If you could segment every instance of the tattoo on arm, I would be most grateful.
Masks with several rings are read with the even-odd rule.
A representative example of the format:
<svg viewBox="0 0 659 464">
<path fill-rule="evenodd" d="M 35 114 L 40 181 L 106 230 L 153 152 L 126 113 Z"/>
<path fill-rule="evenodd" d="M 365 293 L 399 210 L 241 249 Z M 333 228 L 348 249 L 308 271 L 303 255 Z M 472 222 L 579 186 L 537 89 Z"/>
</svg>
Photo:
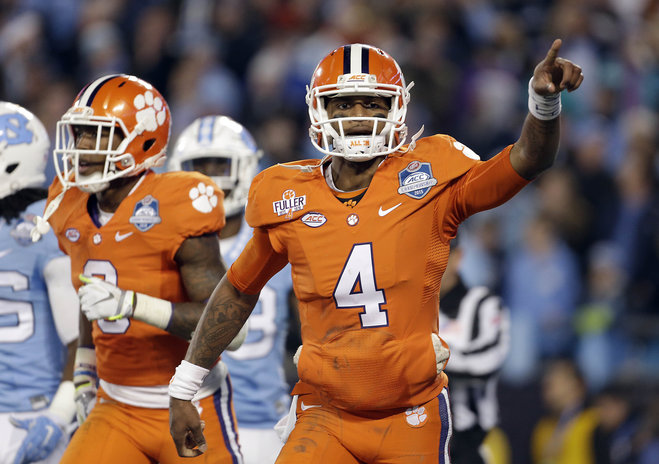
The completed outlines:
<svg viewBox="0 0 659 464">
<path fill-rule="evenodd" d="M 530 180 L 534 178 L 553 164 L 557 153 L 560 135 L 560 118 L 547 121 L 541 121 L 528 114 L 524 123 L 521 134 L 519 139 L 511 151 L 511 162 L 515 170 L 523 177 Z"/>
<path fill-rule="evenodd" d="M 171 321 L 167 330 L 171 333 L 185 339 L 189 340 L 192 333 L 195 329 L 205 307 L 205 303 L 226 271 L 225 267 L 220 254 L 218 235 L 210 234 L 198 237 L 192 237 L 185 240 L 179 249 L 175 257 L 187 295 L 190 301 L 182 303 L 175 303 Z"/>
<path fill-rule="evenodd" d="M 212 295 L 207 305 L 196 329 L 186 356 L 186 360 L 194 364 L 209 368 L 213 365 L 221 353 L 237 334 L 246 321 L 258 300 L 258 295 L 248 295 L 239 291 L 229 282 L 225 276 L 218 285 Z"/>
</svg>

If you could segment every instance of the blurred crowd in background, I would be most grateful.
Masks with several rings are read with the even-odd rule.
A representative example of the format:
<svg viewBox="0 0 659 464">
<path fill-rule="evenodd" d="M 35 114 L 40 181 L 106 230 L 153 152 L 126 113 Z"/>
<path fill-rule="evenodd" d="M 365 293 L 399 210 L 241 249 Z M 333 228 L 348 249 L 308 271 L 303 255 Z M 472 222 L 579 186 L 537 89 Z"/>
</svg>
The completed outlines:
<svg viewBox="0 0 659 464">
<path fill-rule="evenodd" d="M 468 285 L 485 284 L 501 294 L 512 312 L 511 354 L 502 372 L 500 384 L 502 428 L 510 440 L 514 463 L 526 463 L 532 454 L 531 429 L 542 414 L 557 414 L 546 396 L 544 377 L 555 359 L 569 360 L 583 376 L 585 389 L 581 402 L 610 412 L 610 398 L 623 403 L 628 413 L 599 426 L 612 436 L 624 433 L 626 447 L 644 450 L 656 445 L 659 435 L 659 246 L 659 0 L 299 0 L 0 0 L 0 100 L 15 102 L 33 111 L 54 136 L 56 122 L 74 100 L 76 90 L 100 75 L 122 72 L 136 75 L 152 83 L 168 99 L 173 119 L 172 141 L 193 119 L 206 114 L 227 114 L 248 127 L 266 153 L 265 165 L 318 156 L 309 141 L 305 87 L 318 61 L 337 46 L 356 41 L 381 47 L 398 61 L 408 82 L 415 81 L 407 121 L 411 134 L 425 125 L 425 134 L 448 133 L 486 159 L 517 139 L 527 110 L 527 85 L 533 66 L 544 56 L 554 38 L 564 39 L 560 55 L 581 65 L 586 78 L 578 92 L 563 94 L 562 135 L 557 165 L 506 205 L 470 219 L 462 228 L 463 276 Z"/>
</svg>

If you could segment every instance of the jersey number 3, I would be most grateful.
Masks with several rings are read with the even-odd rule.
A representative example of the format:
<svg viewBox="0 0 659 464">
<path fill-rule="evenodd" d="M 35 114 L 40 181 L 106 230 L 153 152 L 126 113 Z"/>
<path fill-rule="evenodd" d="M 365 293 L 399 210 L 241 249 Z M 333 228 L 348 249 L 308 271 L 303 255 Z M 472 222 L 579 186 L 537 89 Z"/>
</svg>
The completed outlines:
<svg viewBox="0 0 659 464">
<path fill-rule="evenodd" d="M 100 278 L 114 285 L 117 285 L 118 279 L 117 270 L 111 262 L 106 260 L 88 260 L 83 268 L 83 274 Z M 114 321 L 112 321 L 105 319 L 99 319 L 96 321 L 100 330 L 107 334 L 122 334 L 126 332 L 130 325 L 130 318 L 122 318 Z"/>
<path fill-rule="evenodd" d="M 337 308 L 363 308 L 360 317 L 362 327 L 367 328 L 388 326 L 387 310 L 381 308 L 386 302 L 384 290 L 377 288 L 372 248 L 372 243 L 360 243 L 353 246 L 336 285 L 333 295 Z"/>
</svg>

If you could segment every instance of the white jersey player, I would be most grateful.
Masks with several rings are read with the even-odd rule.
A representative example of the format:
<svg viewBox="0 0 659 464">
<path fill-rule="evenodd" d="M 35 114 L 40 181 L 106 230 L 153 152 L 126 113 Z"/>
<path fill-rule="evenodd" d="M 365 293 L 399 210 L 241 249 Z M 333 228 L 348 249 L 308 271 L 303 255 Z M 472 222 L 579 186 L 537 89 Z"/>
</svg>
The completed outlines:
<svg viewBox="0 0 659 464">
<path fill-rule="evenodd" d="M 70 261 L 59 249 L 54 234 L 48 232 L 37 244 L 31 241 L 32 219 L 44 211 L 46 192 L 42 187 L 45 180 L 44 172 L 50 144 L 46 130 L 38 119 L 25 109 L 12 103 L 0 102 L 0 464 L 38 462 L 57 463 L 68 441 L 69 428 L 75 415 L 73 383 L 63 377 L 71 379 L 72 356 L 68 356 L 67 344 L 74 348 L 78 330 L 78 300 L 70 280 Z"/>
</svg>

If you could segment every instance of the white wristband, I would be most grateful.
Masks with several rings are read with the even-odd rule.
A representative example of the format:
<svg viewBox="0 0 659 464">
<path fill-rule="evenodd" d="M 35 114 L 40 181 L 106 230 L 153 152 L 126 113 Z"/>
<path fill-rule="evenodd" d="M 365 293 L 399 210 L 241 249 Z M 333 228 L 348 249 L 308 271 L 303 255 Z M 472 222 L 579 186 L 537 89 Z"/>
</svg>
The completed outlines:
<svg viewBox="0 0 659 464">
<path fill-rule="evenodd" d="M 85 376 L 97 376 L 96 367 L 96 357 L 94 348 L 82 347 L 78 347 L 76 351 L 74 366 L 74 377 L 82 375 Z"/>
<path fill-rule="evenodd" d="M 546 121 L 554 119 L 558 117 L 562 109 L 561 102 L 561 96 L 560 92 L 556 94 L 548 96 L 542 96 L 538 94 L 533 90 L 532 83 L 533 78 L 529 79 L 528 91 L 529 95 L 528 102 L 528 108 L 530 113 L 536 118 L 540 120 Z"/>
<path fill-rule="evenodd" d="M 69 380 L 61 382 L 59 387 L 49 406 L 49 412 L 55 416 L 61 421 L 60 424 L 65 425 L 69 424 L 75 416 L 76 409 L 75 408 L 74 396 L 75 388 L 73 382 Z"/>
<path fill-rule="evenodd" d="M 172 316 L 173 306 L 171 302 L 144 294 L 136 293 L 136 301 L 133 313 L 133 318 L 137 319 L 164 330 L 168 327 Z"/>
<path fill-rule="evenodd" d="M 176 370 L 175 374 L 170 381 L 169 386 L 169 396 L 179 399 L 190 401 L 198 391 L 210 370 L 183 360 Z"/>
</svg>

